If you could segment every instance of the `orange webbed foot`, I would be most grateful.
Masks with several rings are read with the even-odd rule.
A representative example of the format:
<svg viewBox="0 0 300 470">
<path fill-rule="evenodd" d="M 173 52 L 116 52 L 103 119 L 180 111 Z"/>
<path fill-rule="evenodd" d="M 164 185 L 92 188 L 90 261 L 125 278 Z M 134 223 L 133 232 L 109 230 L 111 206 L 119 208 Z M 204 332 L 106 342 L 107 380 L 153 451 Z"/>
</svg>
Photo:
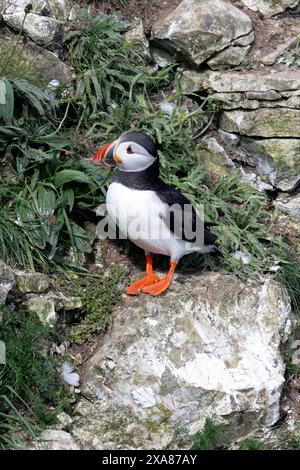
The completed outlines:
<svg viewBox="0 0 300 470">
<path fill-rule="evenodd" d="M 170 268 L 168 273 L 166 277 L 158 282 L 152 285 L 142 288 L 142 292 L 153 296 L 156 296 L 162 293 L 167 290 L 170 285 L 172 281 L 173 277 L 176 267 L 177 264 L 175 260 L 171 260 L 170 264 Z"/>
<path fill-rule="evenodd" d="M 156 283 L 159 283 L 160 279 L 158 276 L 153 273 L 154 274 L 146 274 L 146 276 L 130 285 L 126 290 L 127 295 L 138 295 L 142 290 L 142 289 L 148 287 L 146 286 L 151 286 Z"/>
<path fill-rule="evenodd" d="M 167 290 L 170 285 L 172 281 L 172 279 L 166 278 L 161 280 L 158 283 L 145 287 L 142 289 L 142 292 L 153 296 L 156 296 L 162 293 L 166 290 Z"/>
</svg>

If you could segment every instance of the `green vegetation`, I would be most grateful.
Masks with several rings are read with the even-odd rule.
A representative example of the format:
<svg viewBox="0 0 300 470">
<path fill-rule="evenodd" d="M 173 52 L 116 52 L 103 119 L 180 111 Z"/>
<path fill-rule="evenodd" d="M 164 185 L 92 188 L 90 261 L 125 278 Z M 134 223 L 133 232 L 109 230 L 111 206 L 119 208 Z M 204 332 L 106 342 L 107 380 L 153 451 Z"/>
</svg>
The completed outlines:
<svg viewBox="0 0 300 470">
<path fill-rule="evenodd" d="M 276 262 L 282 267 L 275 275 L 287 289 L 295 307 L 300 311 L 300 269 L 296 258 L 285 243 L 271 235 L 273 220 L 264 197 L 241 181 L 239 174 L 234 172 L 216 182 L 203 165 L 197 152 L 197 139 L 205 133 L 222 104 L 208 97 L 186 96 L 181 92 L 179 76 L 175 74 L 177 64 L 158 70 L 154 69 L 137 42 L 125 42 L 122 35 L 129 25 L 116 14 L 93 16 L 86 10 L 82 10 L 82 27 L 67 34 L 64 44 L 67 59 L 75 71 L 74 88 L 52 92 L 39 86 L 33 71 L 16 48 L 11 51 L 11 62 L 0 58 L 0 159 L 11 167 L 11 177 L 3 179 L 0 171 L 0 258 L 12 265 L 45 270 L 58 270 L 58 265 L 67 265 L 65 254 L 71 247 L 75 253 L 90 253 L 92 249 L 90 237 L 83 222 L 95 219 L 96 208 L 104 199 L 111 175 L 104 169 L 92 166 L 84 157 L 89 157 L 102 145 L 113 140 L 128 129 L 145 130 L 160 144 L 161 177 L 166 181 L 177 187 L 195 204 L 204 204 L 205 218 L 219 224 L 213 230 L 219 235 L 219 246 L 224 258 L 194 255 L 186 258 L 183 262 L 211 269 L 222 269 L 247 278 L 258 279 Z M 55 360 L 48 355 L 44 345 L 53 339 L 54 333 L 24 312 L 15 311 L 5 314 L 0 330 L 0 336 L 6 343 L 9 363 L 0 370 L 0 447 L 12 447 L 24 429 L 31 434 L 51 422 L 58 407 L 64 406 L 65 398 Z M 65 273 L 65 290 L 82 298 L 83 307 L 80 322 L 71 328 L 71 340 L 78 344 L 91 340 L 95 334 L 104 331 L 112 308 L 118 301 L 125 276 L 123 269 L 115 268 L 106 276 L 81 275 L 80 280 L 73 273 Z M 228 446 L 225 427 L 208 420 L 203 430 L 194 436 L 193 449 L 214 449 Z M 231 255 L 239 249 L 249 257 L 249 264 L 243 265 Z M 160 108 L 161 101 L 173 105 L 170 115 Z M 254 440 L 246 446 L 255 448 Z"/>
<path fill-rule="evenodd" d="M 216 424 L 213 420 L 208 418 L 206 420 L 204 428 L 193 436 L 193 443 L 191 449 L 194 450 L 218 450 L 226 448 L 230 442 L 228 435 L 228 427 L 224 425 Z"/>
<path fill-rule="evenodd" d="M 280 253 L 279 257 L 281 265 L 281 269 L 278 273 L 277 278 L 286 289 L 291 299 L 292 305 L 295 311 L 300 313 L 300 264 L 295 254 L 283 249 Z"/>
<path fill-rule="evenodd" d="M 50 136 L 47 140 L 49 148 L 45 157 L 41 156 L 29 166 L 25 158 L 17 163 L 22 167 L 19 176 L 14 177 L 13 183 L 5 182 L 0 187 L 1 214 L 0 225 L 0 258 L 7 259 L 20 265 L 29 265 L 33 268 L 35 264 L 45 263 L 45 259 L 59 261 L 57 254 L 59 241 L 65 245 L 70 245 L 81 252 L 90 252 L 91 248 L 88 236 L 83 227 L 74 221 L 82 215 L 84 221 L 87 217 L 87 214 L 103 201 L 103 192 L 101 186 L 105 180 L 106 176 L 95 172 L 93 167 L 87 163 L 75 162 L 72 157 L 66 162 L 62 160 L 56 147 L 50 147 Z"/>
<path fill-rule="evenodd" d="M 276 449 L 283 450 L 300 450 L 300 433 L 298 432 L 292 432 L 285 435 L 280 439 L 279 440 L 276 446 Z"/>
<path fill-rule="evenodd" d="M 47 354 L 47 344 L 57 338 L 53 330 L 40 323 L 38 316 L 15 310 L 17 311 L 4 311 L 3 321 L 0 325 L 0 336 L 6 347 L 6 364 L 0 367 L 0 415 L 1 419 L 0 430 L 0 449 L 18 445 L 20 435 L 29 433 L 32 437 L 35 432 L 49 424 L 55 422 L 55 417 L 58 411 L 68 406 L 67 395 L 60 378 L 58 361 Z"/>
<path fill-rule="evenodd" d="M 28 52 L 24 50 L 24 45 L 19 43 L 15 44 L 10 41 L 0 43 L 0 76 L 4 76 L 9 79 L 24 79 L 33 84 L 37 85 L 41 85 L 42 83 L 41 77 L 38 76 L 35 66 L 35 62 Z"/>
<path fill-rule="evenodd" d="M 28 264 L 32 267 L 46 258 L 51 259 L 55 257 L 59 239 L 83 252 L 91 251 L 83 228 L 77 224 L 71 214 L 92 210 L 104 199 L 101 189 L 107 175 L 102 171 L 95 172 L 95 168 L 87 162 L 80 160 L 77 155 L 70 152 L 71 146 L 69 131 L 61 135 L 55 127 L 58 109 L 48 93 L 24 80 L 16 80 L 0 79 L 0 150 L 4 160 L 11 162 L 16 172 L 0 186 L 0 257 L 23 266 Z"/>
<path fill-rule="evenodd" d="M 101 276 L 85 275 L 81 274 L 80 279 L 71 272 L 68 277 L 66 272 L 58 282 L 60 289 L 65 289 L 67 293 L 80 298 L 82 303 L 80 322 L 71 328 L 70 338 L 73 343 L 81 344 L 92 340 L 95 334 L 98 334 L 104 331 L 108 323 L 109 318 L 109 314 L 118 301 L 123 290 L 126 279 L 126 275 L 125 270 L 119 267 L 115 267 Z"/>
<path fill-rule="evenodd" d="M 252 439 L 248 438 L 235 443 L 233 438 L 229 434 L 229 426 L 216 423 L 213 419 L 207 418 L 203 429 L 195 434 L 193 437 L 192 450 L 228 450 L 232 446 L 236 447 L 237 445 L 239 450 L 251 450 L 256 451 L 265 449 L 264 443 L 256 439 Z M 181 433 L 177 434 L 180 435 Z"/>
<path fill-rule="evenodd" d="M 260 441 L 253 439 L 246 439 L 240 442 L 239 450 L 250 450 L 254 451 L 265 450 L 265 445 Z"/>
</svg>

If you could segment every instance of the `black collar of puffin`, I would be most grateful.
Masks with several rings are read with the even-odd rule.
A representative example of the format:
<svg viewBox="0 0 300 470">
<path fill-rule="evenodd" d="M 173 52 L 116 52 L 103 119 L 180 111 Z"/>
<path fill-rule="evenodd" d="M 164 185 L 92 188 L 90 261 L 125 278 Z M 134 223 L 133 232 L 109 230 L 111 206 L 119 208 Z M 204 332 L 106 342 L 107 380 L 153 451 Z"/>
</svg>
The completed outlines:
<svg viewBox="0 0 300 470">
<path fill-rule="evenodd" d="M 143 190 L 155 190 L 161 188 L 162 184 L 164 187 L 165 185 L 159 178 L 159 161 L 158 156 L 153 164 L 143 170 L 137 171 L 133 171 L 129 172 L 127 171 L 123 171 L 118 167 L 115 172 L 112 180 L 132 189 Z"/>
</svg>

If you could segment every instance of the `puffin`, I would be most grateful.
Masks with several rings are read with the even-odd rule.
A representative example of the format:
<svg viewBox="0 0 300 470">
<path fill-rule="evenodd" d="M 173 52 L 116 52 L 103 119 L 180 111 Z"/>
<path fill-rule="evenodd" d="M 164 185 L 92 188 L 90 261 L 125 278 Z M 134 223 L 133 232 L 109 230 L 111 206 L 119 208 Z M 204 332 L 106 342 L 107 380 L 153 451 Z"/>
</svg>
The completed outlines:
<svg viewBox="0 0 300 470">
<path fill-rule="evenodd" d="M 126 290 L 127 295 L 136 295 L 143 293 L 156 296 L 166 291 L 171 284 L 176 267 L 183 256 L 193 252 L 199 252 L 203 254 L 218 251 L 216 244 L 217 236 L 210 231 L 210 227 L 217 224 L 210 222 L 203 222 L 190 202 L 180 191 L 161 180 L 159 174 L 159 163 L 158 146 L 152 138 L 144 132 L 131 130 L 122 134 L 117 140 L 102 147 L 90 160 L 94 165 L 102 165 L 115 169 L 113 177 L 106 194 L 106 208 L 109 221 L 117 226 L 123 235 L 144 250 L 146 263 L 146 272 L 143 278 L 131 284 Z M 170 266 L 166 277 L 160 278 L 153 271 L 153 258 L 154 254 L 162 254 L 170 257 Z"/>
</svg>

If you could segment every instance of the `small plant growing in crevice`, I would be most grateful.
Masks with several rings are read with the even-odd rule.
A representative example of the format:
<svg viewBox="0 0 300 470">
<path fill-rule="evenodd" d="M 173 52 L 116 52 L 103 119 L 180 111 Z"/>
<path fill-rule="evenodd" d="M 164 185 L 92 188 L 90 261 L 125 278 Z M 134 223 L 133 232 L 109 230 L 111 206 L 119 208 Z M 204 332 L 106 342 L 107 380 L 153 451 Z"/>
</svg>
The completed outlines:
<svg viewBox="0 0 300 470">
<path fill-rule="evenodd" d="M 264 443 L 258 440 L 254 439 L 245 439 L 239 443 L 239 450 L 258 451 L 265 450 L 265 446 Z"/>
<path fill-rule="evenodd" d="M 234 439 L 230 435 L 230 426 L 223 424 L 219 424 L 212 419 L 207 418 L 203 429 L 195 434 L 194 434 L 191 450 L 227 450 L 231 448 L 231 446 L 238 447 L 239 450 L 252 450 L 256 451 L 265 449 L 265 445 L 260 441 L 256 439 L 252 439 L 248 438 L 235 443 Z"/>
<path fill-rule="evenodd" d="M 193 443 L 191 449 L 194 450 L 218 450 L 226 448 L 229 444 L 230 440 L 228 436 L 228 426 L 222 424 L 218 424 L 211 419 L 207 418 L 203 429 L 195 434 L 193 437 Z"/>
<path fill-rule="evenodd" d="M 291 299 L 293 310 L 299 314 L 300 314 L 300 270 L 299 255 L 288 250 L 288 246 L 284 246 L 278 255 L 280 259 L 280 268 L 277 275 L 277 278 L 281 284 L 285 287 Z"/>
<path fill-rule="evenodd" d="M 82 307 L 78 324 L 71 327 L 70 336 L 71 341 L 79 345 L 93 340 L 95 335 L 101 333 L 106 329 L 109 319 L 109 315 L 121 296 L 127 276 L 125 270 L 120 267 L 115 267 L 103 275 L 93 275 L 86 273 L 80 274 L 80 279 L 78 276 L 67 279 L 63 277 L 64 281 L 60 280 L 58 287 L 67 289 L 67 294 L 72 294 L 81 299 Z"/>
</svg>

